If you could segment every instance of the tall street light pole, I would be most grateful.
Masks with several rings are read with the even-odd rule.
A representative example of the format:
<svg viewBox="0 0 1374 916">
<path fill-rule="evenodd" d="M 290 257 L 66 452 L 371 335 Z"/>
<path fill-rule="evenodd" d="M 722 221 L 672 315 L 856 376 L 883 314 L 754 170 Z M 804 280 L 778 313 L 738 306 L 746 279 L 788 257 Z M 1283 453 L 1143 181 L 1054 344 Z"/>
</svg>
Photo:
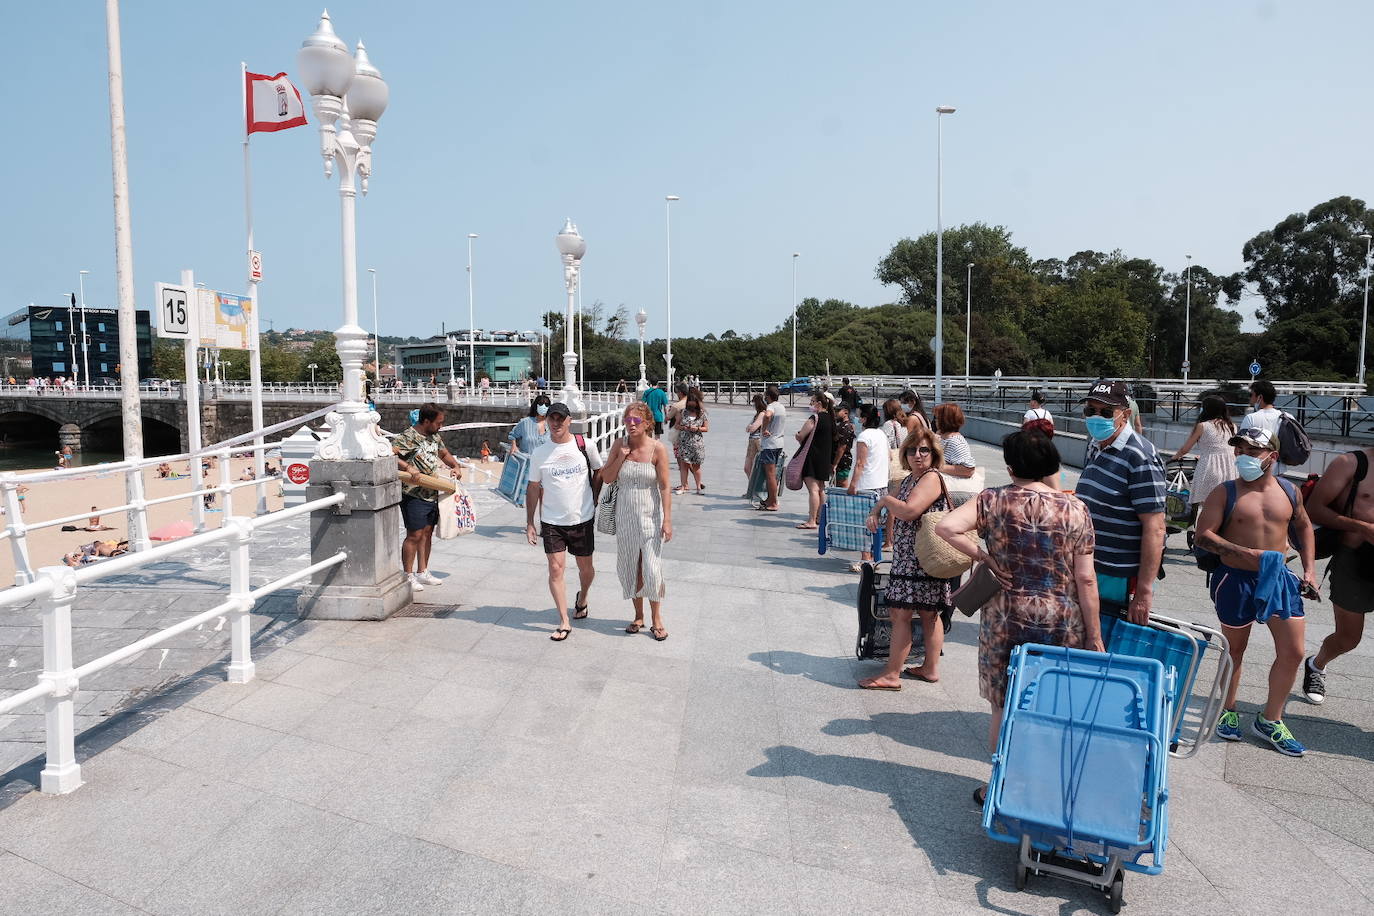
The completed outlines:
<svg viewBox="0 0 1374 916">
<path fill-rule="evenodd" d="M 89 339 L 87 334 L 86 311 L 86 306 L 84 298 L 84 277 L 89 274 L 90 270 L 79 270 L 79 287 L 81 318 L 82 350 L 82 381 L 88 391 L 90 387 L 89 362 Z"/>
<path fill-rule="evenodd" d="M 798 308 L 797 291 L 797 264 L 799 257 L 799 252 L 794 252 L 792 256 L 792 302 L 793 306 L 792 317 L 792 379 L 797 378 L 798 367 L 797 358 L 797 312 Z"/>
<path fill-rule="evenodd" d="M 665 353 L 667 388 L 670 394 L 673 390 L 674 374 L 675 370 L 673 364 L 672 344 L 673 340 L 671 319 L 672 315 L 671 250 L 671 203 L 681 199 L 676 195 L 666 195 L 665 200 L 666 256 L 666 349 Z"/>
<path fill-rule="evenodd" d="M 967 266 L 966 291 L 966 331 L 965 376 L 965 397 L 970 387 L 971 331 L 971 274 L 974 264 L 970 262 Z"/>
<path fill-rule="evenodd" d="M 468 330 L 469 350 L 468 383 L 469 391 L 473 391 L 475 386 L 474 290 L 473 271 L 473 241 L 478 238 L 478 234 L 470 233 L 466 236 L 468 240 L 468 263 L 467 267 L 469 294 L 469 326 Z"/>
<path fill-rule="evenodd" d="M 942 403 L 943 373 L 943 244 L 942 217 L 942 127 L 943 115 L 955 113 L 956 109 L 952 106 L 938 106 L 936 110 L 937 116 L 937 253 L 936 276 L 936 309 L 935 332 L 933 343 L 935 366 L 934 397 L 937 404 Z"/>
<path fill-rule="evenodd" d="M 639 345 L 639 378 L 636 389 L 637 394 L 641 395 L 649 388 L 646 372 L 644 345 L 645 341 L 645 332 L 648 315 L 642 307 L 635 315 L 635 320 L 638 327 Z"/>
<path fill-rule="evenodd" d="M 380 386 L 381 376 L 379 320 L 377 288 L 377 269 L 373 268 L 366 269 L 371 275 L 373 309 L 374 313 L 374 329 L 373 333 L 374 343 L 374 361 L 377 385 Z"/>
<path fill-rule="evenodd" d="M 578 417 L 586 415 L 577 382 L 577 354 L 573 348 L 573 318 L 580 268 L 580 262 L 585 253 L 586 243 L 569 217 L 563 229 L 556 235 L 556 246 L 564 266 L 565 285 L 567 297 L 565 325 L 565 350 L 563 355 L 565 383 L 561 399 Z"/>
<path fill-rule="evenodd" d="M 1366 255 L 1363 272 L 1365 282 L 1364 293 L 1357 374 L 1357 382 L 1361 385 L 1365 385 L 1366 369 L 1366 336 L 1368 315 L 1371 265 L 1371 233 L 1362 233 L 1358 237 L 1366 241 Z"/>
<path fill-rule="evenodd" d="M 1188 262 L 1186 270 L 1185 319 L 1185 341 L 1182 368 L 1183 382 L 1188 383 L 1190 368 L 1189 352 L 1190 336 L 1191 290 L 1191 266 L 1192 254 L 1185 255 Z"/>
<path fill-rule="evenodd" d="M 343 324 L 335 333 L 342 372 L 342 400 L 335 410 L 339 421 L 331 423 L 330 437 L 319 446 L 319 458 L 331 460 L 384 458 L 393 455 L 390 444 L 376 431 L 380 417 L 363 402 L 363 364 L 366 354 L 367 332 L 358 326 L 356 230 L 356 198 L 359 183 L 364 196 L 368 189 L 372 144 L 377 132 L 377 123 L 387 107 L 390 92 L 379 71 L 371 64 L 361 41 L 353 57 L 335 33 L 326 12 L 322 17 L 315 33 L 305 39 L 298 54 L 298 70 L 313 101 L 319 127 L 326 178 L 339 166 L 343 297 Z"/>
</svg>

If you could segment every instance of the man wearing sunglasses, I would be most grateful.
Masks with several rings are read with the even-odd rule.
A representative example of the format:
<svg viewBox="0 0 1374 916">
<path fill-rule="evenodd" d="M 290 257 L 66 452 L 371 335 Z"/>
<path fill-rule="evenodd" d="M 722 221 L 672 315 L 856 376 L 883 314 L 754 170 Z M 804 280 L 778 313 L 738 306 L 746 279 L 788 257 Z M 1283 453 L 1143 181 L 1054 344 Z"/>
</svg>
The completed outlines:
<svg viewBox="0 0 1374 916">
<path fill-rule="evenodd" d="M 1075 492 L 1088 507 L 1094 526 L 1096 541 L 1094 559 L 1100 598 L 1105 608 L 1125 605 L 1131 622 L 1146 624 L 1153 600 L 1153 586 L 1160 567 L 1165 539 L 1164 521 L 1165 481 L 1163 465 L 1153 445 L 1133 430 L 1126 384 L 1118 380 L 1099 380 L 1080 402 L 1089 440 L 1087 459 Z"/>
<path fill-rule="evenodd" d="M 595 443 L 573 433 L 569 407 L 563 401 L 549 405 L 548 414 L 550 440 L 535 449 L 531 456 L 526 498 L 527 539 L 530 546 L 542 542 L 548 566 L 550 592 L 559 615 L 559 625 L 550 638 L 556 641 L 566 640 L 572 631 L 568 610 L 564 579 L 567 554 L 571 553 L 577 563 L 580 587 L 573 603 L 573 619 L 588 617 L 588 596 L 595 574 L 593 564 L 595 506 L 601 480 L 596 473 L 604 464 Z"/>
</svg>

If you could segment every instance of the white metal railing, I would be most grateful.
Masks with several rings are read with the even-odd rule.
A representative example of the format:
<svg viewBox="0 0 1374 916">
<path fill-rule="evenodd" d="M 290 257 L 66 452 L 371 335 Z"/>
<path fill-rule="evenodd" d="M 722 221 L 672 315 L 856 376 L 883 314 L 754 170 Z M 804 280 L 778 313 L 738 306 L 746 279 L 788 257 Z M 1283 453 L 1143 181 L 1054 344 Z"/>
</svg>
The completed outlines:
<svg viewBox="0 0 1374 916">
<path fill-rule="evenodd" d="M 346 494 L 339 493 L 256 518 L 229 517 L 222 528 L 189 537 L 141 553 L 106 559 L 87 567 L 50 566 L 42 568 L 36 581 L 0 593 L 0 607 L 13 607 L 41 600 L 44 669 L 33 686 L 0 700 L 0 716 L 41 698 L 45 701 L 46 761 L 40 777 L 40 791 L 53 794 L 69 793 L 83 784 L 75 754 L 75 695 L 82 679 L 159 644 L 176 635 L 217 617 L 228 616 L 231 642 L 227 681 L 246 684 L 255 676 L 251 652 L 250 611 L 261 598 L 347 560 L 345 550 L 256 588 L 251 587 L 251 544 L 255 531 L 344 502 Z M 136 641 L 77 666 L 73 657 L 71 609 L 80 588 L 94 581 L 142 568 L 192 550 L 225 542 L 229 548 L 229 594 L 227 600 Z"/>
<path fill-rule="evenodd" d="M 623 408 L 617 407 L 592 416 L 580 421 L 580 431 L 585 439 L 595 444 L 599 452 L 604 458 L 610 446 L 623 432 Z"/>
<path fill-rule="evenodd" d="M 243 481 L 233 481 L 230 458 L 233 454 L 252 453 L 278 448 L 281 442 L 265 442 L 258 446 L 248 440 L 295 428 L 326 413 L 332 407 L 326 407 L 282 423 L 250 432 L 198 450 L 173 456 L 160 456 L 28 474 L 9 472 L 0 473 L 0 498 L 6 510 L 6 525 L 0 532 L 0 541 L 9 540 L 14 559 L 16 584 L 22 586 L 34 581 L 35 573 L 29 557 L 27 538 L 29 532 L 73 523 L 97 515 L 128 512 L 129 549 L 137 553 L 151 547 L 147 513 L 148 507 L 190 499 L 195 532 L 205 531 L 205 496 L 212 494 L 228 510 L 230 495 L 234 490 L 249 487 L 260 488 L 256 515 L 264 511 L 267 489 L 274 479 L 266 477 Z M 125 479 L 126 502 L 73 515 L 38 521 L 26 521 L 20 499 L 20 487 L 49 482 L 59 483 L 80 478 L 122 475 Z M 143 473 L 145 469 L 187 460 L 191 469 L 192 489 L 168 496 L 150 499 L 145 496 Z M 219 483 L 204 487 L 202 458 L 218 459 Z"/>
<path fill-rule="evenodd" d="M 11 385 L 0 383 L 0 396 L 19 397 L 31 397 L 49 399 L 71 398 L 80 399 L 117 400 L 122 396 L 122 389 L 119 385 L 31 386 L 24 384 Z M 183 396 L 180 381 L 164 385 L 139 385 L 139 391 L 141 399 L 160 400 L 180 400 Z"/>
</svg>

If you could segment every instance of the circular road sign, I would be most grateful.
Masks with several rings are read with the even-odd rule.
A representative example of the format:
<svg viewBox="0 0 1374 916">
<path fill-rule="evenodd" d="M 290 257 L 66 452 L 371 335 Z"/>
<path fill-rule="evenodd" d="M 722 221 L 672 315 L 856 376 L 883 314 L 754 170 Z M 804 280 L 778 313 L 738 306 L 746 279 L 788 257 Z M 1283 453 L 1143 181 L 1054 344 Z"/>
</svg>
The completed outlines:
<svg viewBox="0 0 1374 916">
<path fill-rule="evenodd" d="M 308 483 L 310 478 L 310 474 L 309 465 L 302 463 L 292 463 L 287 467 L 286 472 L 287 479 L 293 484 L 302 485 Z"/>
<path fill-rule="evenodd" d="M 1261 371 L 1261 364 L 1256 360 L 1250 364 L 1249 369 L 1251 376 L 1257 376 Z"/>
</svg>

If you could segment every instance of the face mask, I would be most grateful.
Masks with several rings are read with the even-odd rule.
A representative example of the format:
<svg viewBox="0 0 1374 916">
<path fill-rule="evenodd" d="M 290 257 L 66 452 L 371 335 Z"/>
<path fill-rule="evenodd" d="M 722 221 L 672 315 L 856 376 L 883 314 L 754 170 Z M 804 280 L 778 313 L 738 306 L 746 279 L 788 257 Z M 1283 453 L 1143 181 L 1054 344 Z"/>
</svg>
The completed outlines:
<svg viewBox="0 0 1374 916">
<path fill-rule="evenodd" d="M 1098 416 L 1084 417 L 1084 423 L 1088 433 L 1094 440 L 1105 441 L 1111 438 L 1116 431 L 1115 419 Z"/>
<path fill-rule="evenodd" d="M 1261 459 L 1248 455 L 1241 455 L 1236 458 L 1236 466 L 1239 474 L 1246 482 L 1253 482 L 1265 474 L 1265 465 Z"/>
<path fill-rule="evenodd" d="M 812 405 L 810 409 L 810 413 L 816 414 L 820 412 L 820 408 L 818 406 Z"/>
<path fill-rule="evenodd" d="M 547 405 L 537 405 L 536 410 L 538 416 L 542 417 L 547 415 L 549 408 Z"/>
</svg>

